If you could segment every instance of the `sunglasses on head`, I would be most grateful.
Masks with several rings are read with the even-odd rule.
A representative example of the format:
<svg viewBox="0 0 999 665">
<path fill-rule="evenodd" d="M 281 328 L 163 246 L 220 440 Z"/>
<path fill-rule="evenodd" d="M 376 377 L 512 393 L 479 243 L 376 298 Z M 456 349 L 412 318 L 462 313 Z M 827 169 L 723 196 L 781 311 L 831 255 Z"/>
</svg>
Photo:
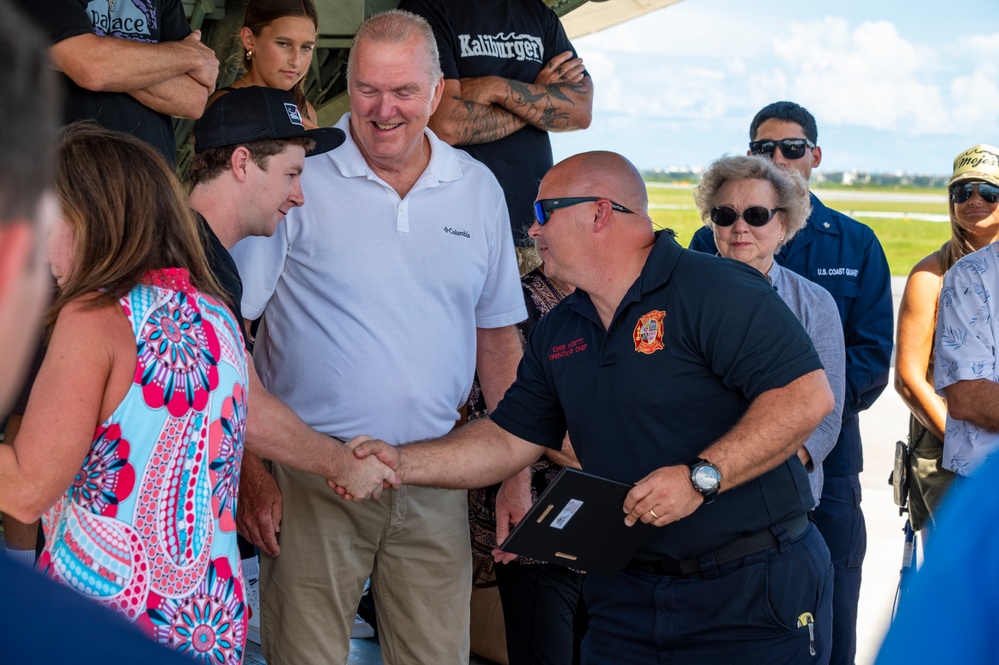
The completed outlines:
<svg viewBox="0 0 999 665">
<path fill-rule="evenodd" d="M 999 187 L 990 183 L 982 182 L 967 182 L 951 186 L 949 190 L 951 200 L 956 204 L 962 204 L 968 201 L 973 195 L 973 191 L 977 188 L 978 195 L 986 202 L 990 204 L 996 204 L 999 200 Z"/>
<path fill-rule="evenodd" d="M 534 207 L 535 219 L 541 227 L 548 222 L 551 212 L 557 209 L 564 208 L 587 202 L 593 202 L 603 200 L 608 200 L 604 197 L 568 197 L 564 198 L 542 199 L 534 202 Z M 613 210 L 630 214 L 637 214 L 616 202 L 610 201 Z"/>
<path fill-rule="evenodd" d="M 767 225 L 781 208 L 771 209 L 761 206 L 751 206 L 740 212 L 728 206 L 718 206 L 711 209 L 710 216 L 712 222 L 718 226 L 727 227 L 733 225 L 741 216 L 750 226 L 757 227 Z"/>
<path fill-rule="evenodd" d="M 815 145 L 810 140 L 802 138 L 789 138 L 776 141 L 774 140 L 764 140 L 754 141 L 749 144 L 750 152 L 754 155 L 765 155 L 772 160 L 776 150 L 779 146 L 781 152 L 786 159 L 795 160 L 804 156 L 806 148 L 815 148 Z"/>
</svg>

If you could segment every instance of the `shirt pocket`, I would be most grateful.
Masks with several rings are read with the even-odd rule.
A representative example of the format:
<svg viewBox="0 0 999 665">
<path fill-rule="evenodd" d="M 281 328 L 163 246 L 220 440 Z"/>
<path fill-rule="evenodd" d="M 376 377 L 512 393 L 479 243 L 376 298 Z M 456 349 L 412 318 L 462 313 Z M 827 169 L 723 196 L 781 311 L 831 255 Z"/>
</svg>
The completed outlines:
<svg viewBox="0 0 999 665">
<path fill-rule="evenodd" d="M 851 301 L 859 297 L 861 291 L 859 282 L 856 277 L 849 276 L 824 277 L 818 277 L 814 281 L 831 293 L 835 300 L 839 303 L 841 299 Z"/>
</svg>

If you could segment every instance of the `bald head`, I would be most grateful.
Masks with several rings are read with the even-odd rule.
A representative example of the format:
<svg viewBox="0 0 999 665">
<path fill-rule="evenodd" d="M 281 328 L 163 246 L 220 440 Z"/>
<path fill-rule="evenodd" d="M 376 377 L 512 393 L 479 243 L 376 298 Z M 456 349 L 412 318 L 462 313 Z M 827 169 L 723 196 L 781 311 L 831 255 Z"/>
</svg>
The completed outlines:
<svg viewBox="0 0 999 665">
<path fill-rule="evenodd" d="M 572 156 L 555 165 L 545 176 L 544 181 L 567 190 L 561 196 L 594 196 L 605 197 L 626 207 L 641 216 L 647 218 L 648 199 L 645 185 L 640 173 L 632 163 L 620 154 L 607 151 L 592 151 Z"/>
<path fill-rule="evenodd" d="M 540 250 L 546 273 L 584 290 L 601 306 L 608 303 L 611 312 L 623 293 L 637 277 L 655 240 L 652 224 L 647 212 L 648 200 L 645 185 L 638 170 L 623 156 L 613 152 L 595 151 L 575 155 L 552 167 L 544 177 L 539 188 L 538 200 L 554 203 L 544 223 L 535 222 L 528 232 Z"/>
</svg>

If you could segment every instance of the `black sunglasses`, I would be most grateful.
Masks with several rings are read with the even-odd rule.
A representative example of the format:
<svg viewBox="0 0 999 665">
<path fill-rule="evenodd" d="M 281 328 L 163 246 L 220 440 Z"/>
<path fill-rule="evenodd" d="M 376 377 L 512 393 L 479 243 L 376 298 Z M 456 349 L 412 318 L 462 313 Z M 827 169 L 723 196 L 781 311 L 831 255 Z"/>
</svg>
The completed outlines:
<svg viewBox="0 0 999 665">
<path fill-rule="evenodd" d="M 565 198 L 542 199 L 535 202 L 534 207 L 535 218 L 541 227 L 548 222 L 551 212 L 557 209 L 564 208 L 587 202 L 593 202 L 601 200 L 609 200 L 604 197 L 571 197 Z M 613 210 L 630 214 L 637 214 L 616 202 L 610 201 Z"/>
<path fill-rule="evenodd" d="M 810 140 L 802 138 L 788 138 L 777 141 L 773 140 L 764 140 L 754 141 L 749 144 L 750 152 L 754 155 L 765 155 L 772 160 L 778 146 L 786 159 L 795 160 L 804 156 L 806 148 L 815 148 L 815 146 Z"/>
<path fill-rule="evenodd" d="M 992 204 L 999 202 L 999 187 L 990 183 L 980 182 L 967 182 L 951 186 L 949 191 L 951 200 L 956 204 L 962 204 L 968 201 L 972 197 L 974 189 L 976 188 L 980 197 L 987 203 Z"/>
<path fill-rule="evenodd" d="M 757 227 L 767 225 L 781 208 L 771 209 L 761 206 L 752 206 L 748 207 L 740 213 L 734 209 L 728 206 L 718 206 L 711 209 L 710 216 L 712 222 L 718 226 L 727 227 L 733 225 L 741 216 L 750 226 Z"/>
</svg>

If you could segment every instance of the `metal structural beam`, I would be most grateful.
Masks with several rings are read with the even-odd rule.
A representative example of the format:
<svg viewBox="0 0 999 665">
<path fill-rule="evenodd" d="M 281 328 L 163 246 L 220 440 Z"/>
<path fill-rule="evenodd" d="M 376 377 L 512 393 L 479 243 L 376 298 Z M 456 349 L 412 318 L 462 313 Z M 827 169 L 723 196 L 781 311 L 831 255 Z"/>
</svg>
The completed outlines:
<svg viewBox="0 0 999 665">
<path fill-rule="evenodd" d="M 563 25 L 570 39 L 575 39 L 633 19 L 676 3 L 681 0 L 610 0 L 604 1 L 554 0 L 548 4 L 551 6 L 560 5 L 556 11 L 562 18 Z M 560 12 L 563 5 L 574 5 Z"/>
<path fill-rule="evenodd" d="M 315 0 L 319 16 L 319 31 L 317 46 L 305 84 L 306 95 L 317 110 L 319 123 L 324 126 L 335 123 L 348 108 L 345 71 L 348 51 L 352 38 L 363 19 L 371 14 L 396 7 L 399 0 Z M 192 29 L 202 29 L 202 41 L 215 50 L 221 63 L 218 87 L 229 86 L 241 72 L 241 48 L 237 37 L 246 0 L 181 0 Z M 674 3 L 679 0 L 544 0 L 561 18 L 571 39 L 580 37 Z M 190 141 L 192 121 L 174 120 L 178 146 L 178 173 L 185 174 L 193 149 Z"/>
</svg>

